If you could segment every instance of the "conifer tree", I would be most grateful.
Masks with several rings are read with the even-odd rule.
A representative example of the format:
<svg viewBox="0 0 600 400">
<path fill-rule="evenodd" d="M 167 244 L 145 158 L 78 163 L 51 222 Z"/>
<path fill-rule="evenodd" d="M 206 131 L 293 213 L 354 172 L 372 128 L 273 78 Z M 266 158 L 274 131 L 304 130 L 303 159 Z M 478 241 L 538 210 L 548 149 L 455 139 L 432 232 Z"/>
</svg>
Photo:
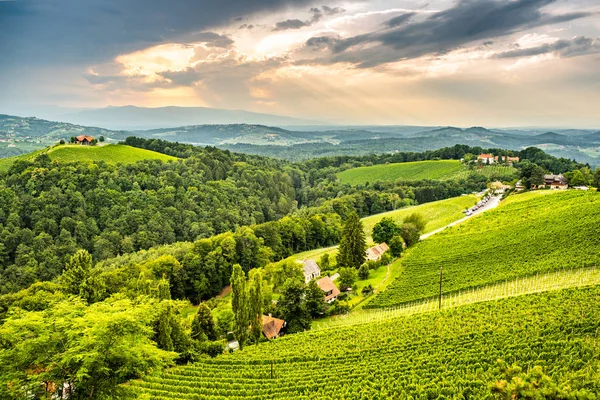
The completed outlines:
<svg viewBox="0 0 600 400">
<path fill-rule="evenodd" d="M 248 304 L 248 293 L 245 274 L 242 268 L 239 264 L 234 264 L 231 278 L 232 300 L 232 308 L 234 315 L 234 334 L 239 343 L 241 349 L 248 339 L 248 331 L 250 315 Z"/>
<path fill-rule="evenodd" d="M 325 311 L 325 295 L 315 280 L 311 280 L 307 286 L 305 292 L 305 296 L 306 306 L 308 311 L 314 319 L 315 318 L 321 316 Z"/>
<path fill-rule="evenodd" d="M 215 323 L 210 309 L 205 303 L 201 303 L 193 320 L 191 328 L 191 338 L 197 340 L 202 341 L 206 339 L 212 341 L 216 340 L 217 336 L 215 328 Z"/>
<path fill-rule="evenodd" d="M 171 305 L 167 304 L 161 311 L 158 316 L 156 323 L 155 332 L 155 340 L 159 348 L 169 351 L 173 351 L 174 349 L 173 341 L 171 337 L 172 333 L 172 327 L 171 322 L 172 314 Z"/>
<path fill-rule="evenodd" d="M 249 310 L 250 314 L 251 336 L 254 342 L 259 342 L 262 332 L 263 297 L 263 292 L 262 288 L 263 284 L 262 279 L 262 274 L 260 270 L 256 269 L 250 271 L 249 290 Z"/>
<path fill-rule="evenodd" d="M 339 267 L 359 268 L 365 261 L 366 257 L 366 251 L 367 247 L 363 224 L 356 212 L 352 212 L 345 222 L 342 233 L 337 261 Z"/>
</svg>

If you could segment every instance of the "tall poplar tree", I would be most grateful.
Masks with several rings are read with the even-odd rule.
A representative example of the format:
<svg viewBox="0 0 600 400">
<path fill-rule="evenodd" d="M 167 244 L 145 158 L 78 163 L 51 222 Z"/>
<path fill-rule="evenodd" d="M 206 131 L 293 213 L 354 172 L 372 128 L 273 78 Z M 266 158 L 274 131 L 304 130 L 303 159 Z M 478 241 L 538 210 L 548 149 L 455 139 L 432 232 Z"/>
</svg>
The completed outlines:
<svg viewBox="0 0 600 400">
<path fill-rule="evenodd" d="M 249 305 L 251 332 L 251 336 L 254 342 L 259 342 L 262 332 L 263 297 L 263 292 L 262 288 L 263 284 L 262 279 L 262 274 L 260 270 L 254 269 L 249 272 L 250 277 L 249 282 Z"/>
<path fill-rule="evenodd" d="M 242 268 L 239 264 L 234 264 L 231 278 L 232 300 L 232 308 L 234 315 L 234 333 L 241 349 L 248 339 L 248 329 L 250 322 L 250 315 L 248 303 L 248 293 L 245 274 Z"/>
<path fill-rule="evenodd" d="M 338 266 L 343 267 L 358 268 L 366 261 L 366 251 L 367 247 L 363 224 L 356 212 L 352 212 L 346 220 L 343 229 L 337 259 Z"/>
</svg>

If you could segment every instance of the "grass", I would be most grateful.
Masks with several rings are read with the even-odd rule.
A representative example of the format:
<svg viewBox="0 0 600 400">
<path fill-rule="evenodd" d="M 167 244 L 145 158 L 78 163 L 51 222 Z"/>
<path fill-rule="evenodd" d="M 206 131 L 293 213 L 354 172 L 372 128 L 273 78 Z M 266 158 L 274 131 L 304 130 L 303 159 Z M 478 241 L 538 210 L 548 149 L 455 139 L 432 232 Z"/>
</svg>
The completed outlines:
<svg viewBox="0 0 600 400">
<path fill-rule="evenodd" d="M 156 160 L 167 161 L 176 160 L 177 158 L 172 156 L 144 149 L 137 148 L 120 144 L 108 144 L 110 145 L 98 146 L 66 145 L 54 147 L 48 152 L 50 159 L 65 162 L 77 162 L 81 161 L 85 162 L 102 161 L 113 163 L 131 164 L 143 160 Z"/>
<path fill-rule="evenodd" d="M 11 165 L 17 160 L 21 160 L 32 161 L 36 157 L 44 153 L 48 154 L 52 161 L 67 162 L 87 162 L 104 161 L 110 163 L 130 164 L 143 160 L 153 160 L 168 161 L 177 160 L 177 158 L 172 156 L 144 149 L 137 148 L 121 144 L 109 144 L 101 146 L 86 146 L 65 144 L 67 145 L 57 145 L 14 157 L 0 159 L 0 172 L 8 171 Z"/>
<path fill-rule="evenodd" d="M 385 308 L 436 297 L 439 292 L 439 270 L 443 267 L 443 293 L 451 293 L 536 274 L 595 265 L 600 262 L 600 237 L 596 231 L 600 221 L 600 194 L 595 192 L 562 191 L 545 191 L 517 195 L 508 199 L 497 208 L 444 231 L 418 244 L 403 254 L 400 275 L 385 291 L 380 292 L 366 306 Z"/>
<path fill-rule="evenodd" d="M 362 219 L 366 233 L 370 238 L 374 225 L 384 217 L 388 217 L 399 223 L 410 214 L 415 213 L 422 215 L 427 222 L 423 233 L 428 233 L 447 225 L 465 216 L 462 211 L 476 204 L 478 198 L 474 195 L 468 195 L 432 202 L 388 212 L 374 215 Z"/>
<path fill-rule="evenodd" d="M 385 181 L 394 181 L 398 179 L 409 180 L 414 180 L 429 179 L 433 180 L 446 179 L 464 170 L 464 167 L 459 160 L 440 160 L 438 161 L 426 161 L 386 164 L 354 168 L 338 173 L 338 177 L 341 182 L 353 185 L 364 184 L 368 182 Z"/>
<path fill-rule="evenodd" d="M 466 179 L 470 174 L 476 174 L 483 175 L 489 178 L 495 178 L 504 179 L 516 177 L 516 169 L 511 166 L 503 165 L 485 165 L 478 168 L 470 169 L 457 160 L 438 160 L 434 161 L 424 161 L 386 164 L 354 168 L 343 171 L 337 174 L 338 179 L 343 183 L 354 185 L 358 185 L 380 181 L 413 180 L 422 180 L 424 179 L 433 180 Z"/>
</svg>

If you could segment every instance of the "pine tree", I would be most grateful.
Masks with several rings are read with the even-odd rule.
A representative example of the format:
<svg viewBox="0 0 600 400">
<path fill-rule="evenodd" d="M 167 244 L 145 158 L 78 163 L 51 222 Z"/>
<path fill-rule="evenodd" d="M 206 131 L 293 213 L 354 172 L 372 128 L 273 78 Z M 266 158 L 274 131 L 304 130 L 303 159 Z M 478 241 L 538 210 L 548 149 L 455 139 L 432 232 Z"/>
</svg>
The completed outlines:
<svg viewBox="0 0 600 400">
<path fill-rule="evenodd" d="M 366 251 L 367 247 L 363 224 L 356 212 L 352 212 L 345 222 L 340 243 L 339 252 L 337 258 L 338 267 L 345 267 L 358 268 L 365 262 L 366 256 Z"/>
<path fill-rule="evenodd" d="M 241 349 L 248 339 L 248 328 L 250 323 L 249 319 L 250 316 L 248 304 L 248 293 L 245 274 L 242 268 L 239 264 L 234 264 L 231 278 L 232 298 L 232 309 L 234 313 L 234 334 L 239 343 Z"/>
<path fill-rule="evenodd" d="M 203 341 L 207 339 L 213 341 L 217 339 L 215 324 L 211 311 L 205 303 L 201 303 L 198 308 L 196 315 L 194 317 L 191 328 L 191 337 L 196 340 Z"/>
<path fill-rule="evenodd" d="M 251 336 L 254 342 L 259 342 L 262 332 L 263 297 L 263 292 L 262 288 L 263 284 L 262 279 L 262 274 L 260 270 L 255 269 L 250 271 L 249 294 L 249 305 L 251 332 Z"/>
</svg>

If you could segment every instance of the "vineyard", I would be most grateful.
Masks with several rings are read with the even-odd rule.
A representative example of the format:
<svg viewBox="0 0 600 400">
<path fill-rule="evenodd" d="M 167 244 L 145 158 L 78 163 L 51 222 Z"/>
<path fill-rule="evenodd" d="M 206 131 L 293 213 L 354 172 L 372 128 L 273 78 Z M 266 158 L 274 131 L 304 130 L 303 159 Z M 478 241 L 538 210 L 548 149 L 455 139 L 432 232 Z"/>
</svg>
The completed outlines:
<svg viewBox="0 0 600 400">
<path fill-rule="evenodd" d="M 237 352 L 153 375 L 127 385 L 132 398 L 161 400 L 166 399 L 377 399 L 451 399 L 455 398 L 494 399 L 490 386 L 502 387 L 503 369 L 498 367 L 499 358 L 509 364 L 517 363 L 525 371 L 538 365 L 549 378 L 544 383 L 550 396 L 561 391 L 579 399 L 592 399 L 600 390 L 600 349 L 598 335 L 600 320 L 600 286 L 591 288 L 562 290 L 464 306 L 443 311 L 396 317 L 390 320 L 291 335 Z"/>
<path fill-rule="evenodd" d="M 513 167 L 504 165 L 485 165 L 469 169 L 457 160 L 439 160 L 437 161 L 425 161 L 387 164 L 353 168 L 338 173 L 338 178 L 341 182 L 353 185 L 357 185 L 379 181 L 414 180 L 421 180 L 425 179 L 434 180 L 465 179 L 471 174 L 479 174 L 491 178 L 506 180 L 510 180 L 516 177 L 516 171 Z"/>
<path fill-rule="evenodd" d="M 575 269 L 600 264 L 600 236 L 597 232 L 600 221 L 600 194 L 570 191 L 545 195 L 526 196 L 520 200 L 518 195 L 498 208 L 438 234 L 407 251 L 402 260 L 402 272 L 386 291 L 379 293 L 366 307 L 388 307 L 436 296 L 439 292 L 440 268 L 443 267 L 443 292 L 448 293 L 536 274 L 564 269 Z"/>
<path fill-rule="evenodd" d="M 513 280 L 448 294 L 442 296 L 441 308 L 444 309 L 482 302 L 501 299 L 509 297 L 569 288 L 600 285 L 600 268 L 593 267 L 579 269 L 545 273 Z M 314 320 L 312 330 L 333 328 L 341 326 L 377 322 L 394 318 L 403 315 L 408 315 L 439 310 L 440 303 L 438 298 L 432 298 L 383 309 L 370 309 L 355 311 L 345 315 L 336 316 L 321 320 Z"/>
</svg>

